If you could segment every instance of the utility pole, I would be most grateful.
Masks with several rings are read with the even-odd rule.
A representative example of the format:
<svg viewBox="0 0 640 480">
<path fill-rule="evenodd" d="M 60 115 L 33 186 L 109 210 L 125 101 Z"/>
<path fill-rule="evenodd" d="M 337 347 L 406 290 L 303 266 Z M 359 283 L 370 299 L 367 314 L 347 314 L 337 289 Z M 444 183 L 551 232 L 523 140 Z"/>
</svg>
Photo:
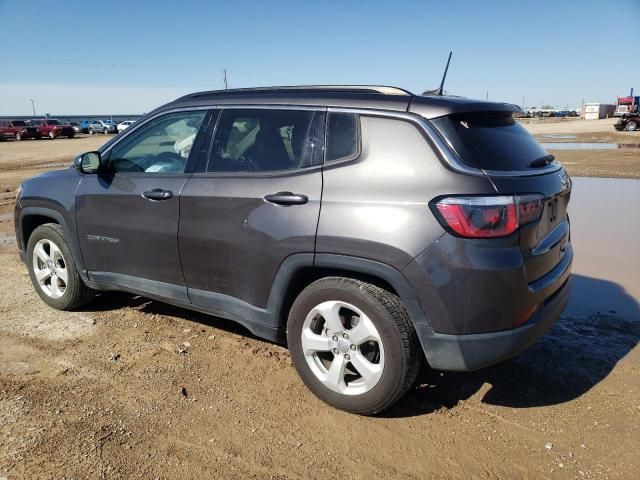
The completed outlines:
<svg viewBox="0 0 640 480">
<path fill-rule="evenodd" d="M 490 91 L 486 90 L 486 97 L 487 101 L 489 97 L 489 92 Z"/>
<path fill-rule="evenodd" d="M 36 116 L 35 103 L 33 99 L 30 99 L 30 100 L 32 104 L 33 115 L 34 117 Z"/>
<path fill-rule="evenodd" d="M 226 69 L 223 69 L 223 85 L 225 90 L 229 89 L 228 88 L 227 71 Z"/>
</svg>

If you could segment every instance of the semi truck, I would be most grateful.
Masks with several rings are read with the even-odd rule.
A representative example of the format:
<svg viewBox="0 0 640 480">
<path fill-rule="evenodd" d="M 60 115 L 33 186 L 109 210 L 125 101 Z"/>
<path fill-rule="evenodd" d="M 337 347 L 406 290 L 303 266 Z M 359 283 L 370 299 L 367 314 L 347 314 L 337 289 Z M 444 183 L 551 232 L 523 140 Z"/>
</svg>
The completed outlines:
<svg viewBox="0 0 640 480">
<path fill-rule="evenodd" d="M 632 88 L 629 96 L 617 98 L 616 107 L 614 115 L 620 117 L 629 114 L 636 114 L 640 113 L 640 96 L 634 96 L 633 93 L 633 88 Z"/>
</svg>

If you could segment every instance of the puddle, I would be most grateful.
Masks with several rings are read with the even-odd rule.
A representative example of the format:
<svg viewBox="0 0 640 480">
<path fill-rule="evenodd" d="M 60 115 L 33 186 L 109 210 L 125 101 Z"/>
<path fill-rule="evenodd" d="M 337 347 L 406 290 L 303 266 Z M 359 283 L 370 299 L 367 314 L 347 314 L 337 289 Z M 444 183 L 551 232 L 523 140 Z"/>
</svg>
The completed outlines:
<svg viewBox="0 0 640 480">
<path fill-rule="evenodd" d="M 548 150 L 606 150 L 629 149 L 636 149 L 640 148 L 640 144 L 630 144 L 608 143 L 592 143 L 586 142 L 582 143 L 578 142 L 542 142 L 541 145 Z"/>
<path fill-rule="evenodd" d="M 572 315 L 590 315 L 596 313 L 612 314 L 633 321 L 640 321 L 640 242 L 640 218 L 635 207 L 640 204 L 640 180 L 627 179 L 581 178 L 574 178 L 569 211 L 571 222 L 571 234 L 575 257 L 573 267 L 572 294 L 566 313 Z M 612 209 L 613 200 L 618 207 Z"/>
<path fill-rule="evenodd" d="M 545 138 L 562 139 L 574 139 L 578 137 L 576 135 L 558 134 L 547 134 L 543 135 L 540 135 Z"/>
</svg>

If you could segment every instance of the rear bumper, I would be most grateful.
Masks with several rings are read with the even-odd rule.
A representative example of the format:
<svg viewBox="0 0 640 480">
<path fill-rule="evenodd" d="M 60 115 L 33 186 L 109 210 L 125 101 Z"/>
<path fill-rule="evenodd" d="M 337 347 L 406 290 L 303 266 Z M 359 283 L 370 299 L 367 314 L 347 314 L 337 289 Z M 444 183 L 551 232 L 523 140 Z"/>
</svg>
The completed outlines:
<svg viewBox="0 0 640 480">
<path fill-rule="evenodd" d="M 527 324 L 521 327 L 506 331 L 479 334 L 461 335 L 451 335 L 434 333 L 428 325 L 416 325 L 416 331 L 423 345 L 428 362 L 431 367 L 438 370 L 461 371 L 471 371 L 495 364 L 514 356 L 530 347 L 549 330 L 560 316 L 568 301 L 570 290 L 568 279 L 556 294 L 534 316 Z"/>
<path fill-rule="evenodd" d="M 456 371 L 470 371 L 501 362 L 525 350 L 543 335 L 560 316 L 569 299 L 569 280 L 573 258 L 573 248 L 569 242 L 558 264 L 544 276 L 531 283 L 527 282 L 521 255 L 507 247 L 497 249 L 493 252 L 482 251 L 474 252 L 472 245 L 463 243 L 463 248 L 452 248 L 443 236 L 444 244 L 434 250 L 425 252 L 403 271 L 418 296 L 422 311 L 412 317 L 425 319 L 413 322 L 429 365 L 434 369 Z M 457 264 L 463 251 L 468 259 L 461 265 Z M 459 240 L 453 240 L 453 245 L 460 245 Z"/>
</svg>

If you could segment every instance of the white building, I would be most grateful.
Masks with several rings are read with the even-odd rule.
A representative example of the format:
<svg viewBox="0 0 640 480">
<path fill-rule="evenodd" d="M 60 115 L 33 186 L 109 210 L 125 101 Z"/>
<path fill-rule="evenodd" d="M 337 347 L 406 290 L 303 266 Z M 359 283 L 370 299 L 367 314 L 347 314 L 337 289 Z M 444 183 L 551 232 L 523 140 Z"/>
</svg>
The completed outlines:
<svg viewBox="0 0 640 480">
<path fill-rule="evenodd" d="M 585 103 L 584 110 L 584 120 L 593 120 L 597 119 L 608 118 L 612 116 L 615 110 L 615 105 L 611 104 L 593 103 Z"/>
</svg>

